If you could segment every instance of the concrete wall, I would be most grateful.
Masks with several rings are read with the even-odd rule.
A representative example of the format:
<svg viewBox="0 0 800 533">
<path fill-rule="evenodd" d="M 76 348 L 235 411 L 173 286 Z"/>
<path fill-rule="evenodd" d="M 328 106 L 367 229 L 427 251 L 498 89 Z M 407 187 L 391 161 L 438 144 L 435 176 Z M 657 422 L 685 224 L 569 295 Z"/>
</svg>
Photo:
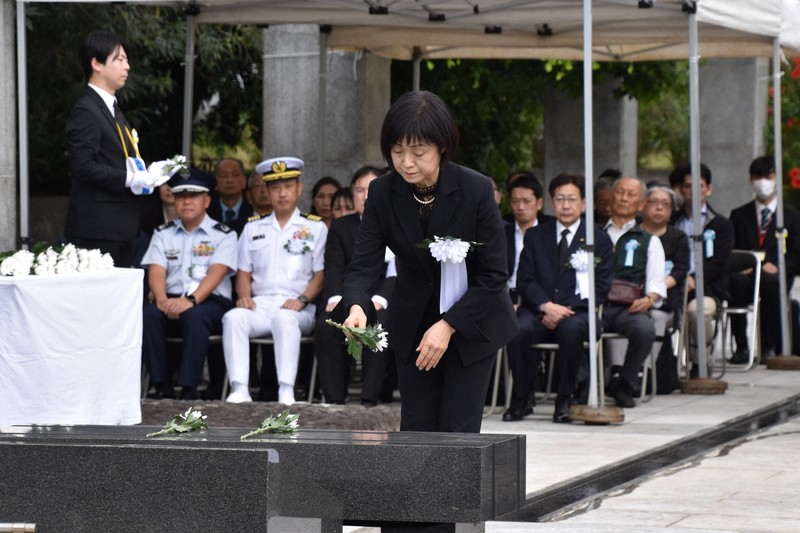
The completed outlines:
<svg viewBox="0 0 800 533">
<path fill-rule="evenodd" d="M 321 153 L 318 120 L 319 98 L 319 28 L 314 25 L 273 26 L 263 31 L 264 49 L 264 156 L 296 155 L 306 163 L 303 178 L 306 189 L 300 208 L 308 209 L 311 186 L 323 175 L 335 176 L 342 184 L 348 184 L 352 173 L 365 163 L 380 163 L 378 144 L 380 124 L 389 105 L 389 61 L 375 56 L 330 51 L 328 55 L 325 124 L 325 154 Z"/>
<path fill-rule="evenodd" d="M 765 130 L 767 117 L 768 93 L 769 62 L 765 59 L 710 59 L 702 62 L 699 68 L 701 161 L 710 167 L 712 174 L 713 195 L 709 202 L 718 211 L 727 216 L 731 209 L 749 201 L 754 197 L 749 186 L 749 165 L 752 159 L 765 153 Z"/>
<path fill-rule="evenodd" d="M 14 0 L 0 0 L 0 70 L 4 75 L 0 77 L 0 251 L 17 247 L 18 225 L 17 158 L 18 160 L 17 141 L 16 55 L 15 27 L 16 23 L 15 4 Z"/>
<path fill-rule="evenodd" d="M 618 168 L 628 175 L 637 175 L 637 123 L 638 104 L 635 100 L 614 98 L 613 93 L 616 83 L 607 83 L 593 89 L 593 138 L 594 142 L 593 159 L 594 178 L 607 168 Z M 584 114 L 583 97 L 572 98 L 563 92 L 552 90 L 546 95 L 545 116 L 545 160 L 543 180 L 546 186 L 550 179 L 562 172 L 571 172 L 583 174 L 585 170 L 584 141 Z M 550 208 L 546 202 L 546 210 Z"/>
</svg>

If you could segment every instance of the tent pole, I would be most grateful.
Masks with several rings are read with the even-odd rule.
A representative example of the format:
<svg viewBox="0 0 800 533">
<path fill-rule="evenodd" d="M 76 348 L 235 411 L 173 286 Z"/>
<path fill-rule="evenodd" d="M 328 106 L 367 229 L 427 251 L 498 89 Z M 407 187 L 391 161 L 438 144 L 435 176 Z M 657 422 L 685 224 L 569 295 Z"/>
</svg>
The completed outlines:
<svg viewBox="0 0 800 533">
<path fill-rule="evenodd" d="M 24 0 L 17 0 L 16 32 L 17 38 L 17 81 L 19 168 L 20 241 L 21 249 L 29 249 L 31 244 L 29 221 L 29 155 L 28 132 L 27 83 L 25 5 Z"/>
<path fill-rule="evenodd" d="M 696 14 L 693 10 L 689 15 L 688 23 L 689 45 L 690 152 L 692 201 L 693 241 L 695 264 L 695 299 L 697 307 L 696 322 L 696 335 L 698 374 L 700 378 L 708 377 L 705 331 L 704 300 L 704 273 L 702 268 L 704 255 L 703 230 L 701 214 L 700 191 L 700 168 L 699 85 L 698 26 Z"/>
<path fill-rule="evenodd" d="M 774 146 L 775 173 L 777 182 L 777 204 L 776 221 L 777 255 L 778 259 L 780 310 L 782 337 L 782 347 L 781 354 L 788 355 L 792 353 L 790 333 L 788 294 L 786 275 L 785 251 L 787 232 L 784 226 L 783 186 L 782 149 L 782 120 L 781 97 L 781 53 L 779 37 L 776 37 L 773 42 L 773 56 L 772 60 L 773 82 L 773 98 Z"/>
<path fill-rule="evenodd" d="M 192 159 L 192 150 L 193 98 L 195 55 L 195 27 L 194 16 L 190 14 L 186 19 L 185 71 L 183 113 L 182 148 L 181 154 L 185 156 L 190 163 Z"/>
<path fill-rule="evenodd" d="M 317 180 L 324 175 L 324 167 L 326 152 L 326 127 L 325 122 L 327 97 L 328 65 L 327 47 L 328 31 L 321 26 L 319 36 L 319 66 L 318 109 L 318 165 Z"/>
<path fill-rule="evenodd" d="M 590 291 L 589 298 L 589 310 L 596 310 L 594 254 L 595 239 L 594 234 L 593 181 L 593 91 L 592 64 L 593 59 L 592 46 L 592 17 L 591 0 L 583 0 L 583 93 L 584 115 L 584 161 L 586 210 L 585 214 L 586 232 L 586 245 L 589 257 L 589 265 L 588 274 Z M 598 408 L 598 390 L 597 345 L 594 341 L 597 337 L 597 317 L 595 312 L 589 312 L 589 348 L 590 376 L 589 401 L 588 405 L 592 408 Z"/>
<path fill-rule="evenodd" d="M 420 68 L 421 56 L 422 56 L 420 48 L 414 46 L 412 57 L 413 72 L 412 76 L 412 91 L 420 91 Z"/>
</svg>

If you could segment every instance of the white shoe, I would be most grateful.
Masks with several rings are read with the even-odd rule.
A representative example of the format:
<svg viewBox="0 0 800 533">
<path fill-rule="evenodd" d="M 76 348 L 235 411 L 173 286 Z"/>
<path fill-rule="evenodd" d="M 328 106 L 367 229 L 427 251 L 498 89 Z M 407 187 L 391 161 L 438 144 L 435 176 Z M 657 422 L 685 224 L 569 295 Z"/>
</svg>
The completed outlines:
<svg viewBox="0 0 800 533">
<path fill-rule="evenodd" d="M 225 402 L 235 403 L 239 403 L 252 402 L 250 394 L 248 393 L 237 391 L 235 391 L 230 393 Z"/>
<path fill-rule="evenodd" d="M 295 403 L 294 388 L 293 386 L 281 385 L 279 387 L 279 403 L 289 406 L 293 405 Z"/>
</svg>

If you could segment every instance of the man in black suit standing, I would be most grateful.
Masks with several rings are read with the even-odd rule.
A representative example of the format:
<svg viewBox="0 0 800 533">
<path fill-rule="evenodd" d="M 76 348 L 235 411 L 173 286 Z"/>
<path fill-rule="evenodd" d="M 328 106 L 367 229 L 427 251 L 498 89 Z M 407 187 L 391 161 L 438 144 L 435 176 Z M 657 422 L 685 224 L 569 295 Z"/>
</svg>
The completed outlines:
<svg viewBox="0 0 800 533">
<path fill-rule="evenodd" d="M 509 361 L 514 377 L 512 404 L 503 417 L 504 421 L 522 420 L 533 396 L 531 384 L 536 360 L 530 347 L 533 343 L 554 342 L 559 344 L 558 391 L 553 419 L 555 423 L 571 423 L 569 414 L 574 386 L 585 363 L 584 346 L 589 334 L 588 313 L 588 263 L 579 264 L 580 248 L 585 245 L 586 229 L 582 215 L 585 210 L 585 184 L 583 176 L 563 173 L 550 180 L 549 191 L 557 220 L 543 223 L 526 232 L 517 275 L 517 287 L 521 300 L 517 315 L 520 331 L 516 338 L 508 344 Z M 595 229 L 597 265 L 595 269 L 595 284 L 596 302 L 598 306 L 604 304 L 612 279 L 612 244 L 606 233 L 599 226 Z"/>
<path fill-rule="evenodd" d="M 730 221 L 733 226 L 733 249 L 764 251 L 765 256 L 762 265 L 760 289 L 761 299 L 760 311 L 761 337 L 761 361 L 763 362 L 781 348 L 781 322 L 779 314 L 780 301 L 776 231 L 777 187 L 781 186 L 775 175 L 774 156 L 762 156 L 753 160 L 750 166 L 750 183 L 756 196 L 754 200 L 731 211 Z M 794 279 L 800 272 L 800 212 L 784 204 L 784 225 L 788 233 L 785 258 L 787 290 L 791 291 Z M 752 268 L 731 275 L 731 304 L 736 307 L 747 305 L 752 299 L 754 280 Z M 745 319 L 743 315 L 731 315 L 732 332 L 736 341 L 737 349 L 731 363 L 745 363 L 749 358 Z"/>
<path fill-rule="evenodd" d="M 119 106 L 115 93 L 125 85 L 130 67 L 124 45 L 119 36 L 108 32 L 94 32 L 85 38 L 80 51 L 80 62 L 89 83 L 72 109 L 66 123 L 66 132 L 71 180 L 71 190 L 64 235 L 68 241 L 81 248 L 98 249 L 111 255 L 117 267 L 131 267 L 134 240 L 139 228 L 139 215 L 140 203 L 135 195 L 148 194 L 169 178 L 150 174 L 139 157 L 137 132 L 129 126 Z"/>
<path fill-rule="evenodd" d="M 356 171 L 351 182 L 356 213 L 336 219 L 332 222 L 326 245 L 323 298 L 324 310 L 318 315 L 314 336 L 323 393 L 328 403 L 343 404 L 347 398 L 352 358 L 346 351 L 340 331 L 325 323 L 334 308 L 342 298 L 342 288 L 345 270 L 353 256 L 366 200 L 369 184 L 383 172 L 378 168 L 366 166 Z M 362 356 L 363 377 L 361 399 L 363 406 L 370 407 L 377 405 L 384 377 L 393 359 L 391 351 L 374 352 L 364 348 Z M 390 297 L 394 287 L 395 277 L 390 270 L 373 284 L 371 299 L 380 322 L 385 322 Z M 390 257 L 386 264 L 394 266 L 394 259 Z"/>
</svg>

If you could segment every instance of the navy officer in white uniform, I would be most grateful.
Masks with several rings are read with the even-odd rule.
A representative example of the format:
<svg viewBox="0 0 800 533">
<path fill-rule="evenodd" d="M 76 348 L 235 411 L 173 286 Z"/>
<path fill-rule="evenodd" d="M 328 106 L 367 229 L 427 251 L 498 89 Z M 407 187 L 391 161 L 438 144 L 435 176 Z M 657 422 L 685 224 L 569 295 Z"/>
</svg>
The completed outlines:
<svg viewBox="0 0 800 533">
<path fill-rule="evenodd" d="M 237 267 L 236 258 L 237 236 L 233 230 L 209 217 L 206 212 L 210 202 L 210 184 L 201 178 L 176 174 L 168 183 L 174 196 L 178 218 L 157 228 L 141 263 L 148 269 L 148 282 L 155 302 L 145 306 L 143 312 L 143 359 L 156 390 L 154 397 L 159 398 L 175 397 L 168 363 L 165 337 L 180 335 L 183 339 L 183 354 L 177 384 L 182 386 L 180 399 L 197 399 L 196 389 L 202 374 L 210 335 L 220 333 L 222 317 L 232 306 L 232 293 L 231 278 Z"/>
<path fill-rule="evenodd" d="M 328 229 L 319 216 L 301 213 L 297 207 L 297 201 L 303 190 L 303 185 L 299 180 L 304 163 L 296 157 L 279 157 L 263 161 L 255 167 L 266 182 L 274 212 L 246 223 L 239 240 L 236 290 L 238 297 L 235 308 L 224 315 L 223 322 L 223 348 L 232 390 L 227 402 L 251 402 L 248 386 L 249 370 L 249 337 L 273 336 L 275 357 L 279 386 L 279 402 L 290 406 L 294 401 L 294 385 L 297 373 L 301 336 L 310 334 L 315 324 L 315 300 L 322 291 L 324 258 Z"/>
</svg>

